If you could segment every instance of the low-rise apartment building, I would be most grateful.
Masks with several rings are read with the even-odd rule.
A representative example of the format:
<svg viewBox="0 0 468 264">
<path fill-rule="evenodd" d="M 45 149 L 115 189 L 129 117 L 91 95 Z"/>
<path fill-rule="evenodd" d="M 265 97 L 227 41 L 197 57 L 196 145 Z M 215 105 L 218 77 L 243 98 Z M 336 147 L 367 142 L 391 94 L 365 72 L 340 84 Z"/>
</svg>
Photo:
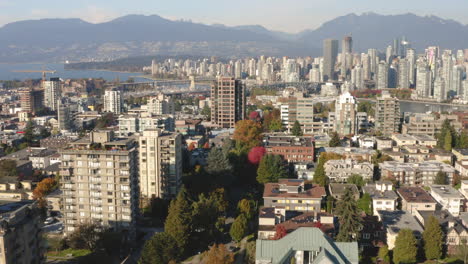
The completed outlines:
<svg viewBox="0 0 468 264">
<path fill-rule="evenodd" d="M 452 183 L 454 178 L 455 170 L 453 167 L 445 163 L 437 161 L 428 161 L 416 163 L 406 163 L 395 161 L 386 161 L 378 165 L 380 169 L 382 179 L 393 179 L 398 181 L 402 185 L 423 185 L 425 186 L 433 184 L 436 177 L 439 172 L 445 172 L 447 179 L 447 183 Z"/>
<path fill-rule="evenodd" d="M 379 220 L 382 222 L 384 230 L 386 230 L 386 242 L 390 251 L 395 247 L 395 242 L 397 237 L 400 230 L 405 229 L 409 229 L 413 231 L 413 234 L 418 242 L 420 241 L 422 237 L 423 229 L 413 215 L 406 211 L 379 211 L 378 214 Z"/>
<path fill-rule="evenodd" d="M 304 163 L 312 163 L 314 160 L 314 145 L 312 137 L 299 137 L 283 134 L 269 134 L 264 137 L 264 144 L 265 148 L 269 154 L 273 154 L 282 156 L 284 160 L 285 160 L 291 163 L 303 162 Z"/>
<path fill-rule="evenodd" d="M 401 187 L 396 191 L 401 198 L 401 204 L 402 210 L 406 211 L 412 214 L 412 215 L 416 215 L 416 211 L 435 211 L 437 203 L 432 196 L 420 187 Z"/>
<path fill-rule="evenodd" d="M 460 212 L 462 212 L 464 205 L 464 198 L 462 194 L 449 185 L 430 185 L 430 194 L 440 205 L 454 216 L 459 216 Z"/>
<path fill-rule="evenodd" d="M 306 185 L 304 180 L 300 179 L 281 179 L 276 183 L 269 183 L 265 184 L 263 198 L 265 207 L 281 207 L 288 211 L 314 212 L 320 212 L 322 201 L 326 194 L 325 188 L 317 185 Z"/>
<path fill-rule="evenodd" d="M 350 159 L 344 160 L 330 160 L 325 163 L 324 168 L 326 174 L 332 182 L 347 182 L 348 178 L 355 174 L 361 176 L 365 180 L 372 180 L 374 172 L 374 166 L 369 162 L 358 162 L 354 160 Z"/>
</svg>

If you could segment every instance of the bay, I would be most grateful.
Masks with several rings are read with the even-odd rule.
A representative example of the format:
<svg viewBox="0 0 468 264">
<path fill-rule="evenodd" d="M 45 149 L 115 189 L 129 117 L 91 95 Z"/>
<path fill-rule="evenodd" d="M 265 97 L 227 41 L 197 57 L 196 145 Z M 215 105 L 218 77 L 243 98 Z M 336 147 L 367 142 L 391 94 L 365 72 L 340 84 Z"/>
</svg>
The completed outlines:
<svg viewBox="0 0 468 264">
<path fill-rule="evenodd" d="M 132 77 L 142 75 L 141 73 L 115 72 L 111 71 L 95 70 L 65 70 L 64 64 L 54 63 L 56 64 L 47 64 L 29 63 L 25 64 L 0 64 L 0 80 L 6 81 L 9 80 L 15 80 L 38 79 L 42 78 L 42 74 L 39 72 L 33 73 L 13 72 L 16 70 L 37 70 L 39 71 L 43 69 L 48 70 L 55 70 L 57 73 L 46 74 L 47 78 L 52 77 L 58 77 L 62 79 L 71 79 L 94 78 L 102 78 L 108 81 L 112 81 L 117 79 L 118 77 L 120 81 L 125 81 Z M 134 78 L 138 81 L 139 78 Z"/>
</svg>

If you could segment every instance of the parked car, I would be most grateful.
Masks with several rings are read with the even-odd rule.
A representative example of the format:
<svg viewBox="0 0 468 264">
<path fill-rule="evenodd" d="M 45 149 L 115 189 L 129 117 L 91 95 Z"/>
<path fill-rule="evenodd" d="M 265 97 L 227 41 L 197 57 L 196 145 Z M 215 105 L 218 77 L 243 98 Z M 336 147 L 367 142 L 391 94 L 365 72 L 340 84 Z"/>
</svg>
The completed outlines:
<svg viewBox="0 0 468 264">
<path fill-rule="evenodd" d="M 48 225 L 52 224 L 55 220 L 53 217 L 49 217 L 44 221 L 44 225 Z"/>
</svg>

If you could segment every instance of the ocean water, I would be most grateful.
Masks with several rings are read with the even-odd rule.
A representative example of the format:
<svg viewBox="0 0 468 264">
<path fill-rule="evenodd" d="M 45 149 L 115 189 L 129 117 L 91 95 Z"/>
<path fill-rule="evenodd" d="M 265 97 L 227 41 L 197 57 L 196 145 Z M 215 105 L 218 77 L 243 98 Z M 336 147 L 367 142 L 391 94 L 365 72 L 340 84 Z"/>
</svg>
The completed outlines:
<svg viewBox="0 0 468 264">
<path fill-rule="evenodd" d="M 54 70 L 57 72 L 53 74 L 46 74 L 47 78 L 52 77 L 58 77 L 64 79 L 96 78 L 102 78 L 108 81 L 116 80 L 118 77 L 121 81 L 125 81 L 131 77 L 136 77 L 141 75 L 141 73 L 114 72 L 110 71 L 88 70 L 64 70 L 64 64 L 41 64 L 29 63 L 27 64 L 0 64 L 0 80 L 17 80 L 34 79 L 38 79 L 42 78 L 42 73 L 31 73 L 13 72 L 16 70 L 42 70 L 43 68 L 47 70 Z"/>
</svg>

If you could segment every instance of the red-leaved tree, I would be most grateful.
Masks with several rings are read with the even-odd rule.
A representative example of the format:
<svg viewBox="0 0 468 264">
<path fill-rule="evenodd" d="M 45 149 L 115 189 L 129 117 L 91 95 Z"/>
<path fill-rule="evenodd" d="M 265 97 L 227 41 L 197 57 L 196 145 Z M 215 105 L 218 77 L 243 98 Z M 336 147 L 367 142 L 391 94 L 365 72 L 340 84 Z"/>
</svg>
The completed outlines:
<svg viewBox="0 0 468 264">
<path fill-rule="evenodd" d="M 282 225 L 276 225 L 275 229 L 275 233 L 274 240 L 278 240 L 286 236 L 287 235 L 287 231 L 285 227 Z"/>
<path fill-rule="evenodd" d="M 260 147 L 254 147 L 250 150 L 248 154 L 248 158 L 249 162 L 255 165 L 258 165 L 260 162 L 262 158 L 266 153 L 266 149 L 264 147 Z"/>
</svg>

